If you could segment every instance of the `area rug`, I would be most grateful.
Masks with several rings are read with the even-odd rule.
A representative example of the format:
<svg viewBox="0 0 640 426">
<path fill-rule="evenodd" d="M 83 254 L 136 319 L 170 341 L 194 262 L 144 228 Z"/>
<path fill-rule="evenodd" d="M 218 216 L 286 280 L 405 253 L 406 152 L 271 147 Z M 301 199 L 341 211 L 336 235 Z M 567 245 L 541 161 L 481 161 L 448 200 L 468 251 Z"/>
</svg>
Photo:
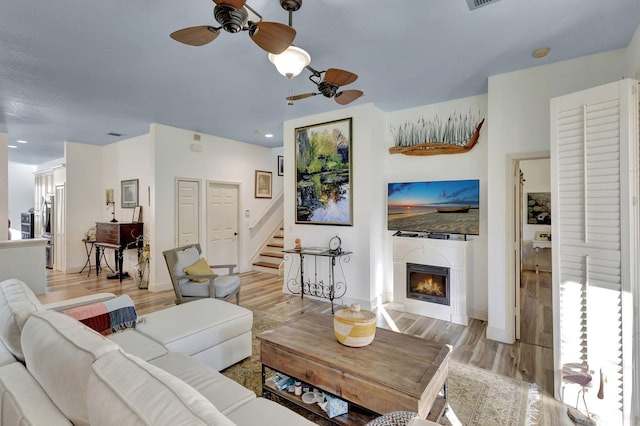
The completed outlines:
<svg viewBox="0 0 640 426">
<path fill-rule="evenodd" d="M 509 426 L 532 425 L 538 424 L 540 405 L 540 394 L 536 385 L 498 375 L 489 371 L 457 363 L 450 363 L 449 384 L 449 407 L 439 423 L 450 426 L 495 426 L 502 425 Z M 261 384 L 260 343 L 254 336 L 285 321 L 283 318 L 265 311 L 254 309 L 253 344 L 252 356 L 222 371 L 224 375 L 254 391 L 257 395 L 261 395 Z M 320 425 L 330 425 L 331 423 L 282 400 L 284 404 Z"/>
</svg>

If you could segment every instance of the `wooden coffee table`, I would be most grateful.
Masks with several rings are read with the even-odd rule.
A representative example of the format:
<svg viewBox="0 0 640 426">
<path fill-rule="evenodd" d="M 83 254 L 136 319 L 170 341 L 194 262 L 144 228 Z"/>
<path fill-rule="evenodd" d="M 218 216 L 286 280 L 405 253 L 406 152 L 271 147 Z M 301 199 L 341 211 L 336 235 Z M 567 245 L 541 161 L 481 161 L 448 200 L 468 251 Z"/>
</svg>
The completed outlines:
<svg viewBox="0 0 640 426">
<path fill-rule="evenodd" d="M 325 414 L 316 404 L 308 405 L 292 394 L 277 390 L 266 378 L 265 367 L 278 371 L 336 396 L 349 402 L 349 413 L 330 420 L 338 424 L 363 424 L 379 415 L 394 411 L 403 410 L 418 412 L 421 418 L 437 421 L 446 407 L 447 391 L 448 363 L 452 349 L 450 345 L 430 342 L 424 339 L 383 329 L 377 328 L 374 341 L 368 346 L 357 348 L 343 346 L 334 336 L 333 317 L 329 315 L 303 315 L 300 319 L 280 325 L 257 336 L 261 344 L 261 352 L 263 395 L 268 397 L 276 394 L 321 415 Z"/>
</svg>

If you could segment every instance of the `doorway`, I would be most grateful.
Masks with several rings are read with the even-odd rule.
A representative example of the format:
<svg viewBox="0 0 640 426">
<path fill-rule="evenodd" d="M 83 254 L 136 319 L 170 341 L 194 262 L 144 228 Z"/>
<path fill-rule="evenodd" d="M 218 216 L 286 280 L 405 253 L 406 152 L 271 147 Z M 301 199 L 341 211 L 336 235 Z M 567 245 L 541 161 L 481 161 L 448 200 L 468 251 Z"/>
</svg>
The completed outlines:
<svg viewBox="0 0 640 426">
<path fill-rule="evenodd" d="M 516 322 L 516 338 L 522 344 L 553 350 L 553 314 L 551 278 L 551 241 L 544 241 L 551 233 L 550 198 L 550 158 L 516 159 L 514 165 L 515 177 L 514 195 L 516 262 L 515 272 Z"/>
<path fill-rule="evenodd" d="M 206 240 L 207 248 L 206 253 L 208 263 L 220 265 L 225 264 L 233 264 L 238 265 L 239 253 L 239 226 L 239 197 L 240 189 L 239 184 L 214 182 L 208 182 L 206 198 Z"/>
</svg>

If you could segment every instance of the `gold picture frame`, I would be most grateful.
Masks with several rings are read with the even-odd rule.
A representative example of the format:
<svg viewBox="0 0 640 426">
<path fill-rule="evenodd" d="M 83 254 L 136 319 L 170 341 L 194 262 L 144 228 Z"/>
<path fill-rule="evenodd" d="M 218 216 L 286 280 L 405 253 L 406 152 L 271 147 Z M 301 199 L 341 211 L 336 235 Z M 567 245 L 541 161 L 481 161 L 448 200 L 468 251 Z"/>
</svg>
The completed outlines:
<svg viewBox="0 0 640 426">
<path fill-rule="evenodd" d="M 352 143 L 352 118 L 343 119 L 296 128 L 295 133 L 296 206 L 295 219 L 295 224 L 335 225 L 353 226 L 353 217 L 352 196 L 353 190 L 352 167 L 353 158 Z"/>
</svg>

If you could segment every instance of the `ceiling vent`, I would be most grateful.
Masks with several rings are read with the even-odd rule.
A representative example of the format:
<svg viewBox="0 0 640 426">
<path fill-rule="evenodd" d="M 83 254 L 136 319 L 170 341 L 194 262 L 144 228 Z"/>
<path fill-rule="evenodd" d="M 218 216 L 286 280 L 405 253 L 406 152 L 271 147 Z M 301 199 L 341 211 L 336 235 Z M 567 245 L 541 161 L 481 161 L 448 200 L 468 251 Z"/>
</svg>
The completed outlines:
<svg viewBox="0 0 640 426">
<path fill-rule="evenodd" d="M 466 0 L 469 8 L 470 10 L 474 10 L 484 6 L 486 6 L 496 2 L 500 0 Z"/>
<path fill-rule="evenodd" d="M 105 134 L 109 136 L 120 137 L 125 135 L 121 133 L 112 132 L 108 132 L 110 133 Z"/>
</svg>

